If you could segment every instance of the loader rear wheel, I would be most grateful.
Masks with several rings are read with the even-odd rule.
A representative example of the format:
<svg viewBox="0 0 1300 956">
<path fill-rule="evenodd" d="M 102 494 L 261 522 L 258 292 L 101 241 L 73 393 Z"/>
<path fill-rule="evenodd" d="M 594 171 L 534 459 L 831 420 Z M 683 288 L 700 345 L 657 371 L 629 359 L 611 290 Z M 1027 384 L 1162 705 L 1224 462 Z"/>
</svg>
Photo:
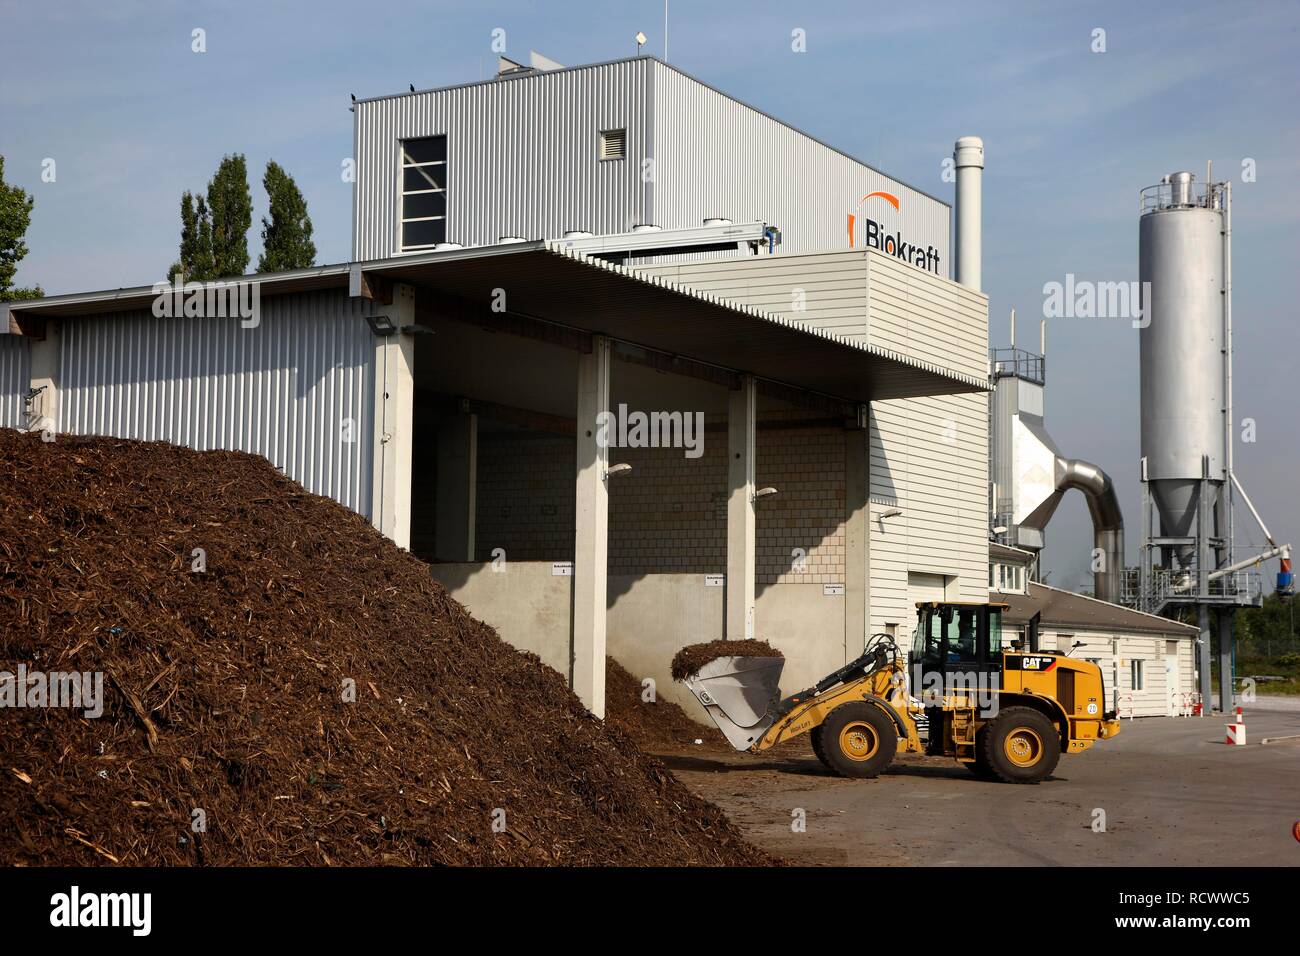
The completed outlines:
<svg viewBox="0 0 1300 956">
<path fill-rule="evenodd" d="M 894 724 L 879 706 L 863 701 L 844 703 L 833 710 L 821 726 L 821 745 L 826 765 L 836 773 L 846 777 L 873 778 L 889 766 L 896 752 L 898 737 Z"/>
<path fill-rule="evenodd" d="M 981 750 L 983 759 L 997 778 L 1009 783 L 1028 784 L 1038 783 L 1052 773 L 1060 758 L 1060 735 L 1053 723 L 1042 712 L 1026 707 L 1013 707 L 1005 709 L 982 734 Z"/>
</svg>

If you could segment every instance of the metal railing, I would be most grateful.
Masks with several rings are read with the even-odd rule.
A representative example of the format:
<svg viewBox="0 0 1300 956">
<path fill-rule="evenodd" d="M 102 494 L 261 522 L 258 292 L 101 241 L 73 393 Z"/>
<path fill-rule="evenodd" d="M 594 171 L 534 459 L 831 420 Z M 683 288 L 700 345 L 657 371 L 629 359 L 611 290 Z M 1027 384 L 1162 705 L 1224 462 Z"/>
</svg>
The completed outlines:
<svg viewBox="0 0 1300 956">
<path fill-rule="evenodd" d="M 1198 207 L 1218 209 L 1222 208 L 1222 188 L 1220 184 L 1209 184 L 1193 181 L 1188 183 L 1164 182 L 1143 188 L 1140 192 L 1140 214 L 1172 208 L 1187 207 Z"/>
<path fill-rule="evenodd" d="M 1235 604 L 1255 604 L 1262 598 L 1263 591 L 1262 578 L 1259 572 L 1249 570 L 1233 572 L 1208 581 L 1205 592 L 1200 592 L 1197 572 L 1185 570 L 1153 569 L 1150 586 L 1144 594 L 1141 584 L 1140 568 L 1129 568 L 1124 571 L 1122 579 L 1122 604 L 1153 613 L 1170 603 L 1197 603 L 1201 598 L 1216 601 L 1229 601 Z"/>
<path fill-rule="evenodd" d="M 1016 377 L 1042 385 L 1045 381 L 1045 357 L 1019 348 L 999 348 L 991 350 L 991 374 L 993 378 Z"/>
</svg>

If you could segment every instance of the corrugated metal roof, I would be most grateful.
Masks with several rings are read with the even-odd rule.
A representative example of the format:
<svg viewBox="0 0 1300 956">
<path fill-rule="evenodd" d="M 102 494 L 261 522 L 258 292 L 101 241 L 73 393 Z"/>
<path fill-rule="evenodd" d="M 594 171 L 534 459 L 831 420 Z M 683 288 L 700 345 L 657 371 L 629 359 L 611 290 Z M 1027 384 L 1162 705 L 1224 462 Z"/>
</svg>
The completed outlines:
<svg viewBox="0 0 1300 956">
<path fill-rule="evenodd" d="M 571 251 L 559 240 L 449 250 L 269 275 L 242 277 L 259 283 L 262 297 L 346 286 L 351 271 L 419 285 L 488 308 L 496 289 L 505 289 L 509 313 L 612 338 L 852 402 L 987 391 L 987 381 L 761 311 L 679 283 Z M 11 303 L 14 312 L 39 317 L 71 317 L 148 308 L 156 292 L 149 286 Z"/>
<path fill-rule="evenodd" d="M 1056 628 L 1067 627 L 1123 633 L 1140 633 L 1161 634 L 1176 638 L 1191 637 L 1198 633 L 1199 628 L 1083 595 L 1031 582 L 1028 595 L 1006 593 L 999 596 L 1011 607 L 1004 615 L 1004 622 L 1011 624 L 1024 624 L 1041 611 L 1043 624 Z"/>
</svg>

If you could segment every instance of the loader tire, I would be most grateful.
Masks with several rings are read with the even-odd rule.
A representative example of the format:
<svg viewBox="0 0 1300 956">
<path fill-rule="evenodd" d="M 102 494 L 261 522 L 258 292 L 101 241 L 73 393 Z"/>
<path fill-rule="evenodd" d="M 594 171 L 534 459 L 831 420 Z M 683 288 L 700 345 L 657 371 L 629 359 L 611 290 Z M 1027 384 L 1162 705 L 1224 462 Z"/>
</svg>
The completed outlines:
<svg viewBox="0 0 1300 956">
<path fill-rule="evenodd" d="M 831 770 L 842 776 L 854 778 L 873 778 L 889 766 L 896 752 L 898 737 L 895 725 L 880 707 L 864 701 L 854 701 L 837 706 L 822 724 L 821 746 L 826 764 Z"/>
<path fill-rule="evenodd" d="M 975 749 L 975 758 L 973 762 L 967 762 L 962 764 L 976 776 L 985 780 L 994 780 L 998 779 L 988 762 L 985 752 L 984 741 L 988 733 L 988 728 L 984 727 L 977 733 Z"/>
<path fill-rule="evenodd" d="M 997 778 L 1005 782 L 1019 784 L 1036 784 L 1051 774 L 1057 765 L 1061 752 L 1060 735 L 1055 725 L 1043 713 L 1028 707 L 1011 707 L 1004 710 L 982 734 L 983 739 L 980 744 L 983 759 Z"/>
<path fill-rule="evenodd" d="M 810 731 L 810 740 L 813 752 L 819 761 L 829 769 L 833 769 L 827 759 L 823 744 L 823 729 L 824 725 L 819 725 Z"/>
</svg>

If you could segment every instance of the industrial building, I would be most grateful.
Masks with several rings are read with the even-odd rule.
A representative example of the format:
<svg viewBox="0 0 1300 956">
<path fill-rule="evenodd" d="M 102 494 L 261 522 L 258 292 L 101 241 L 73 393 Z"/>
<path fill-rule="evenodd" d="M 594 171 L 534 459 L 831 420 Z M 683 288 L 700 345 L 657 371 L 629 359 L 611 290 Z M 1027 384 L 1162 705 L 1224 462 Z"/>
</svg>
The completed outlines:
<svg viewBox="0 0 1300 956">
<path fill-rule="evenodd" d="M 12 303 L 0 334 L 0 425 L 58 433 L 100 434 L 260 453 L 305 487 L 359 512 L 396 543 L 431 562 L 431 573 L 474 614 L 563 673 L 590 710 L 603 716 L 605 653 L 676 701 L 691 699 L 667 674 L 676 648 L 712 638 L 762 637 L 786 653 L 788 682 L 803 686 L 853 659 L 873 632 L 909 636 L 918 600 L 987 600 L 990 532 L 990 480 L 1012 503 L 1011 544 L 1041 549 L 1041 528 L 1067 489 L 1088 493 L 1102 546 L 1117 555 L 1097 593 L 1114 598 L 1122 568 L 1122 520 L 1107 522 L 1108 481 L 1100 469 L 1060 457 L 1041 427 L 1041 364 L 995 358 L 991 387 L 987 298 L 980 289 L 980 140 L 964 136 L 955 147 L 956 209 L 649 56 L 574 68 L 509 64 L 491 81 L 356 101 L 352 262 L 230 280 L 225 290 L 154 285 Z M 1013 468 L 1031 459 L 1048 470 L 1042 488 L 1017 485 Z M 1126 619 L 1129 631 L 1185 643 L 1186 628 L 1143 629 Z M 1176 679 L 1189 690 L 1179 649 Z M 1018 453 L 1000 470 L 999 448 Z"/>
<path fill-rule="evenodd" d="M 169 286 L 56 297 L 15 305 L 0 350 L 6 425 L 243 449 L 264 455 L 311 491 L 334 497 L 434 564 L 434 574 L 476 614 L 562 671 L 593 711 L 602 712 L 605 648 L 672 696 L 666 665 L 676 647 L 712 637 L 760 635 L 788 652 L 791 681 L 812 680 L 857 655 L 871 630 L 909 631 L 918 598 L 982 599 L 987 560 L 987 298 L 979 291 L 978 183 L 983 147 L 971 140 L 957 158 L 970 212 L 957 226 L 969 253 L 950 279 L 950 207 L 650 57 L 569 69 L 507 70 L 489 82 L 357 102 L 353 263 L 256 278 L 258 319 L 157 315 Z M 624 412 L 701 425 L 693 445 L 600 441 L 597 417 Z"/>
</svg>

